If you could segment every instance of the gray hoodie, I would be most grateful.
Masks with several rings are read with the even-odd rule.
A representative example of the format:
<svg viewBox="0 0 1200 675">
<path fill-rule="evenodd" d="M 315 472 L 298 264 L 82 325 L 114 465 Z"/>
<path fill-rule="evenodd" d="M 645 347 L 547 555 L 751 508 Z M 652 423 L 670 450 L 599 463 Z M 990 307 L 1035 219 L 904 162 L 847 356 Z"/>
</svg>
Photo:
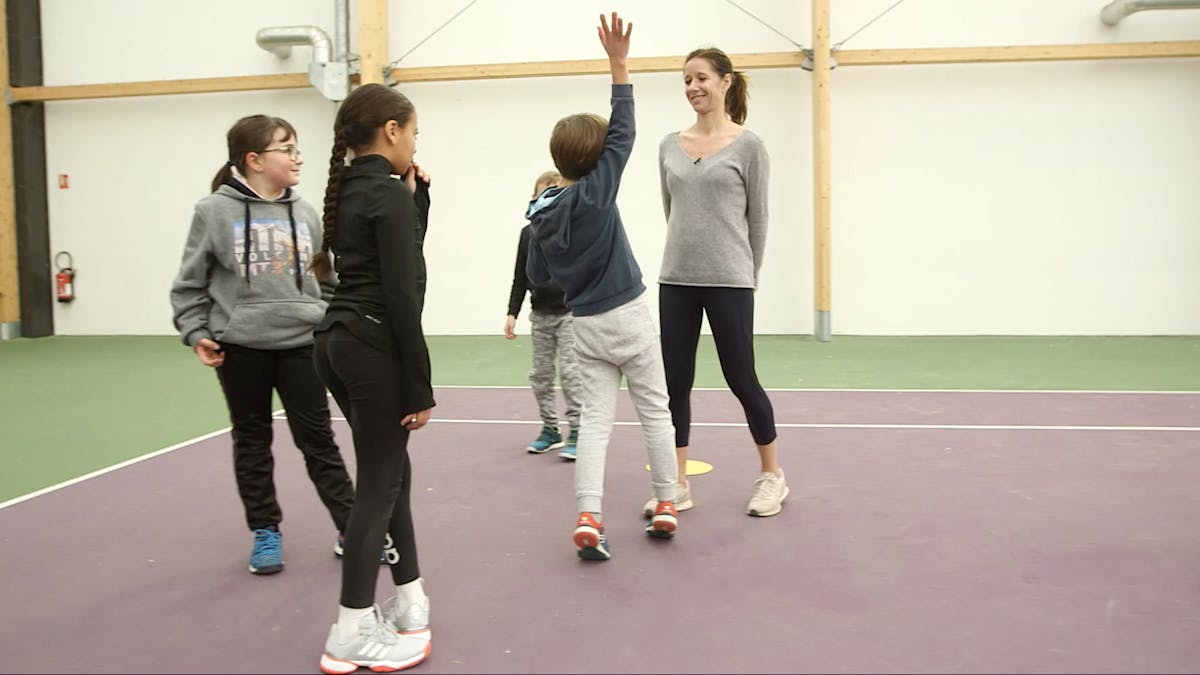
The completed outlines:
<svg viewBox="0 0 1200 675">
<path fill-rule="evenodd" d="M 258 349 L 286 349 L 312 344 L 312 329 L 322 320 L 331 288 L 320 285 L 308 267 L 314 249 L 320 246 L 322 231 L 318 212 L 289 188 L 278 201 L 265 201 L 233 178 L 197 203 L 178 274 L 174 280 L 170 295 L 175 324 L 184 343 L 192 348 L 202 338 Z"/>
</svg>

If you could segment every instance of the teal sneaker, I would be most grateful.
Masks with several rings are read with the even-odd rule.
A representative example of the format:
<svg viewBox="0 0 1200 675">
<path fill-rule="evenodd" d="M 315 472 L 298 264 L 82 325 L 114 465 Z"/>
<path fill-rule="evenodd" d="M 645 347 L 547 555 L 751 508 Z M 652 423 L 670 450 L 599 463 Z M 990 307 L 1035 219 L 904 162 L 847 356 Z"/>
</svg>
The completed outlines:
<svg viewBox="0 0 1200 675">
<path fill-rule="evenodd" d="M 282 554 L 282 536 L 278 530 L 261 528 L 253 530 L 254 541 L 248 568 L 251 573 L 261 575 L 274 574 L 282 571 L 284 566 Z"/>
<path fill-rule="evenodd" d="M 568 438 L 562 450 L 559 454 L 561 458 L 572 461 L 576 459 L 576 449 L 578 437 L 578 429 L 571 429 L 569 433 Z"/>
<path fill-rule="evenodd" d="M 527 448 L 528 453 L 539 454 L 564 447 L 562 436 L 557 428 L 550 426 L 543 426 L 540 434 Z"/>
</svg>

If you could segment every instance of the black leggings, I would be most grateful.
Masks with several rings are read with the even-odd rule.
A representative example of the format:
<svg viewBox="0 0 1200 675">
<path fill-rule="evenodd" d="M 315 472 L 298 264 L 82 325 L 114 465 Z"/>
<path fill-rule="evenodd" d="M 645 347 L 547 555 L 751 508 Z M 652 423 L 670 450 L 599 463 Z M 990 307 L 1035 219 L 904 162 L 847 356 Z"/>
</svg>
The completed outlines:
<svg viewBox="0 0 1200 675">
<path fill-rule="evenodd" d="M 282 511 L 277 499 L 274 479 L 272 391 L 279 392 L 293 440 L 303 454 L 308 474 L 339 532 L 346 528 L 354 497 L 352 484 L 331 429 L 329 408 L 324 386 L 313 367 L 313 348 L 309 346 L 280 350 L 262 350 L 223 342 L 225 361 L 216 372 L 227 402 L 232 428 L 235 477 L 249 528 L 256 529 L 278 526 L 282 519 Z"/>
<path fill-rule="evenodd" d="M 341 605 L 351 608 L 364 608 L 373 606 L 381 545 L 385 548 L 395 585 L 404 584 L 420 577 L 410 503 L 411 465 L 407 450 L 409 431 L 403 426 L 398 381 L 401 368 L 397 357 L 365 344 L 339 324 L 330 329 L 316 334 L 314 355 L 317 371 L 346 416 L 351 428 L 356 460 L 356 495 L 346 531 L 342 573 Z"/>
<path fill-rule="evenodd" d="M 767 445 L 777 438 L 772 404 L 756 376 L 753 341 L 754 290 L 745 288 L 681 286 L 660 283 L 659 304 L 662 350 L 672 417 L 676 432 L 676 447 L 688 447 L 691 418 L 690 396 L 694 381 L 697 349 L 703 315 L 707 315 L 724 377 L 732 392 L 741 402 L 751 434 L 756 444 Z"/>
</svg>

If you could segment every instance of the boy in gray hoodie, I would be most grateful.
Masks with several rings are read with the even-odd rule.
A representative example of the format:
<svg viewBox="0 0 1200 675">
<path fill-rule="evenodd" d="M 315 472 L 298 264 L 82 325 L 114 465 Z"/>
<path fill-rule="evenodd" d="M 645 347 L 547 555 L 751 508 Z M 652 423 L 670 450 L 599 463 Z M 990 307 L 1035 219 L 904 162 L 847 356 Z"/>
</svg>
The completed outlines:
<svg viewBox="0 0 1200 675">
<path fill-rule="evenodd" d="M 314 245 L 321 243 L 321 221 L 315 209 L 291 190 L 298 183 L 301 158 L 293 127 L 282 118 L 254 115 L 240 119 L 227 133 L 229 159 L 213 180 L 212 193 L 197 202 L 180 267 L 170 293 L 175 327 L 203 364 L 214 368 L 226 399 L 232 426 L 235 477 L 253 542 L 248 569 L 256 575 L 283 571 L 282 539 L 279 528 L 282 517 L 273 482 L 272 429 L 272 391 L 279 393 L 294 441 L 304 455 L 307 470 L 339 533 L 345 531 L 353 499 L 353 486 L 333 436 L 326 392 L 313 364 L 313 329 L 323 318 L 331 288 L 323 288 L 308 268 Z M 341 554 L 340 534 L 334 552 Z"/>
<path fill-rule="evenodd" d="M 579 557 L 589 560 L 608 560 L 610 553 L 603 526 L 602 505 L 605 460 L 622 374 L 640 418 L 651 469 L 651 481 L 658 504 L 646 529 L 648 536 L 670 539 L 676 531 L 674 430 L 670 416 L 662 357 L 640 270 L 632 252 L 615 202 L 621 177 L 631 151 L 635 134 L 633 99 L 627 64 L 631 24 L 625 29 L 623 20 L 613 11 L 611 28 L 602 14 L 597 32 L 609 59 L 612 76 L 611 120 L 590 114 L 571 115 L 557 122 L 550 141 L 551 156 L 564 180 L 532 201 L 528 212 L 532 237 L 528 263 L 529 278 L 535 285 L 555 281 L 563 290 L 565 302 L 573 314 L 583 400 L 575 472 L 575 489 L 579 515 L 573 537 Z"/>
</svg>

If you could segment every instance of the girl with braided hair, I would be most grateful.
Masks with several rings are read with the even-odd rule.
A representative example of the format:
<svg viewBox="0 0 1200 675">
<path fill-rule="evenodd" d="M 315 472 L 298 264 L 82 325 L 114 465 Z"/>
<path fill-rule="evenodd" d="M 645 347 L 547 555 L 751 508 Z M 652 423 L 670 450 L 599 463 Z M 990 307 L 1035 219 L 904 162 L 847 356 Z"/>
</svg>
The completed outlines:
<svg viewBox="0 0 1200 675">
<path fill-rule="evenodd" d="M 318 372 L 346 416 L 351 428 L 357 465 L 356 496 L 345 535 L 340 604 L 336 623 L 331 627 L 319 665 L 325 673 L 349 673 L 363 666 L 379 673 L 406 668 L 423 661 L 430 652 L 429 603 L 419 571 L 410 503 L 412 475 L 407 446 L 410 433 L 426 426 L 433 406 L 429 355 L 420 321 L 425 271 L 421 250 L 428 203 L 419 169 L 413 163 L 418 118 L 411 102 L 400 93 L 378 83 L 358 87 L 342 103 L 336 116 L 324 215 L 324 238 L 311 266 L 320 278 L 331 279 L 336 269 L 338 284 L 323 320 L 315 330 L 315 360 Z M 396 593 L 380 607 L 374 604 L 379 545 L 384 544 Z"/>
</svg>

